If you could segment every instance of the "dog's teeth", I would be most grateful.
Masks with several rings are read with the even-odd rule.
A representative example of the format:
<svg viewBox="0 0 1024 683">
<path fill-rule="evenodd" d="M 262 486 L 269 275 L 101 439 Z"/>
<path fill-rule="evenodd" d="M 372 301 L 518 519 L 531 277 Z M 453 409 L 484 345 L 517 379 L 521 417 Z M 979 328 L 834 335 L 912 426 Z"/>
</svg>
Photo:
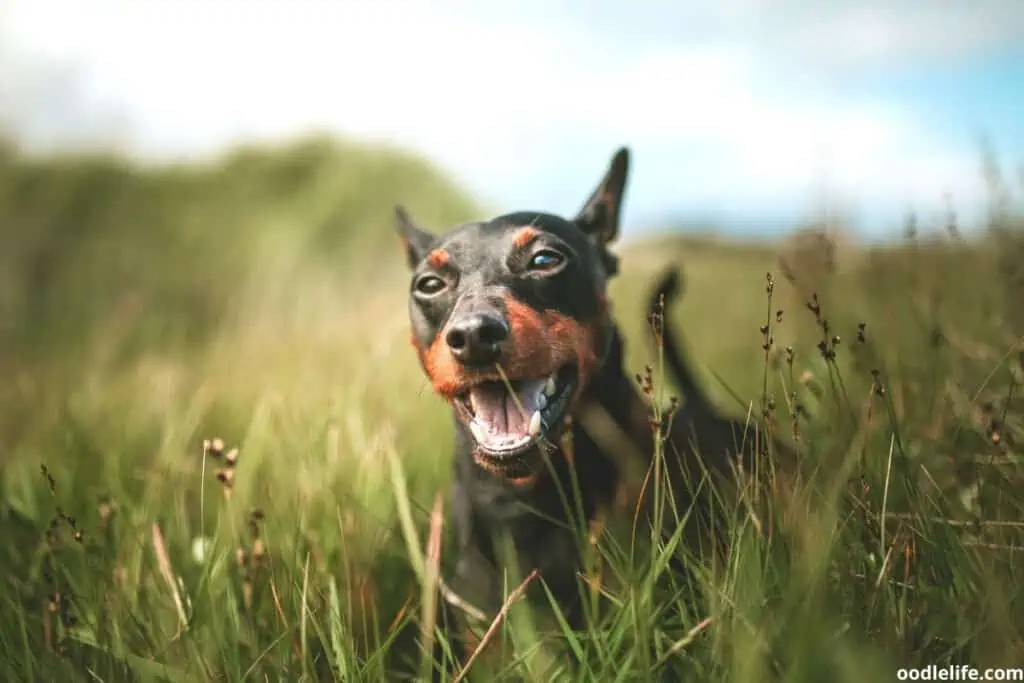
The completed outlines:
<svg viewBox="0 0 1024 683">
<path fill-rule="evenodd" d="M 549 396 L 554 395 L 557 389 L 556 383 L 553 375 L 547 379 L 544 389 L 543 393 Z"/>
<path fill-rule="evenodd" d="M 475 421 L 469 421 L 469 428 L 474 438 L 478 443 L 482 443 L 485 439 L 485 434 L 482 426 Z"/>
<path fill-rule="evenodd" d="M 529 432 L 531 436 L 536 437 L 541 434 L 542 423 L 540 410 L 533 412 L 529 425 Z"/>
</svg>

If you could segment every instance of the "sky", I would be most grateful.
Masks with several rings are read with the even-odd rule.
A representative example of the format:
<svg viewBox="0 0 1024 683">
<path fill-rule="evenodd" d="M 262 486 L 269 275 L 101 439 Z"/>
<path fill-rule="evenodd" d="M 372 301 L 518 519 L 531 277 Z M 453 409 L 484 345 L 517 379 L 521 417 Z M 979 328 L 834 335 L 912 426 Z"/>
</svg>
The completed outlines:
<svg viewBox="0 0 1024 683">
<path fill-rule="evenodd" d="M 402 145 L 425 154 L 494 210 L 537 209 L 571 214 L 593 186 L 617 146 L 630 145 L 634 160 L 624 219 L 626 236 L 678 219 L 718 225 L 726 230 L 766 234 L 806 219 L 828 202 L 870 235 L 896 230 L 908 209 L 937 217 L 951 201 L 962 217 L 978 215 L 987 198 L 981 174 L 981 140 L 988 140 L 1012 174 L 1024 156 L 1024 0 L 816 0 L 718 0 L 712 4 L 671 0 L 523 0 L 488 3 L 468 0 L 287 0 L 4 0 L 0 5 L 0 118 L 34 149 L 111 145 L 149 159 L 207 157 L 239 142 L 288 139 L 316 130 Z"/>
</svg>

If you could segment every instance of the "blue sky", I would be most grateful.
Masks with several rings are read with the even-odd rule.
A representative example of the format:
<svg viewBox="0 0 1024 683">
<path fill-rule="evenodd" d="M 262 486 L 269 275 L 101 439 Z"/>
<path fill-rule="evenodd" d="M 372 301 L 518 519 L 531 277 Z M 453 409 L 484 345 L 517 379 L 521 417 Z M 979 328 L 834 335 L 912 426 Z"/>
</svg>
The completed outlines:
<svg viewBox="0 0 1024 683">
<path fill-rule="evenodd" d="M 799 1 L 795 0 L 719 0 L 714 3 L 685 3 L 678 0 L 526 0 L 490 4 L 468 0 L 289 0 L 7 0 L 0 10 L 0 116 L 37 149 L 107 144 L 150 158 L 207 156 L 239 141 L 288 138 L 315 129 L 407 145 L 431 156 L 497 211 L 531 207 L 570 213 L 589 190 L 617 145 L 630 144 L 636 159 L 626 211 L 626 236 L 676 216 L 706 219 L 745 233 L 772 231 L 800 219 L 826 201 L 855 217 L 869 233 L 894 228 L 908 208 L 918 209 L 926 218 L 942 211 L 947 192 L 965 217 L 984 206 L 978 138 L 987 135 L 1012 171 L 1024 156 L 1024 59 L 1024 0 Z"/>
</svg>

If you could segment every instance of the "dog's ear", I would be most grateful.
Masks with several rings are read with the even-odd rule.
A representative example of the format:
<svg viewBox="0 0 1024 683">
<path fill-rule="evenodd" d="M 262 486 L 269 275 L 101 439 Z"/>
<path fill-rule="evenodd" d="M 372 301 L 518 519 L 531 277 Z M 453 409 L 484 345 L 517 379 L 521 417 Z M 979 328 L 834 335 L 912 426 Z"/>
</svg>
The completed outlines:
<svg viewBox="0 0 1024 683">
<path fill-rule="evenodd" d="M 430 248 L 434 236 L 418 227 L 411 219 L 406 209 L 400 205 L 395 205 L 394 210 L 394 224 L 404 248 L 407 262 L 410 268 L 415 267 L 424 257 Z"/>
<path fill-rule="evenodd" d="M 603 249 L 612 243 L 618 236 L 622 202 L 628 175 L 630 154 L 628 148 L 622 147 L 613 156 L 603 179 L 586 202 L 574 220 L 575 224 L 594 239 L 597 245 Z"/>
</svg>

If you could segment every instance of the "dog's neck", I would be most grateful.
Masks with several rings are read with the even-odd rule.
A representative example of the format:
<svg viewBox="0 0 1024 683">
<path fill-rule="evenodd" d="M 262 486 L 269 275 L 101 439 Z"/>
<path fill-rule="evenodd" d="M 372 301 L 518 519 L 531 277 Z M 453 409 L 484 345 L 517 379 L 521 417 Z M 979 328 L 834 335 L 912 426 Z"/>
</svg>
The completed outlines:
<svg viewBox="0 0 1024 683">
<path fill-rule="evenodd" d="M 599 369 L 590 379 L 581 397 L 580 404 L 592 404 L 600 407 L 624 430 L 629 431 L 638 405 L 643 405 L 635 385 L 626 374 L 624 366 L 625 343 L 617 327 L 611 327 L 609 348 L 604 362 Z"/>
</svg>

